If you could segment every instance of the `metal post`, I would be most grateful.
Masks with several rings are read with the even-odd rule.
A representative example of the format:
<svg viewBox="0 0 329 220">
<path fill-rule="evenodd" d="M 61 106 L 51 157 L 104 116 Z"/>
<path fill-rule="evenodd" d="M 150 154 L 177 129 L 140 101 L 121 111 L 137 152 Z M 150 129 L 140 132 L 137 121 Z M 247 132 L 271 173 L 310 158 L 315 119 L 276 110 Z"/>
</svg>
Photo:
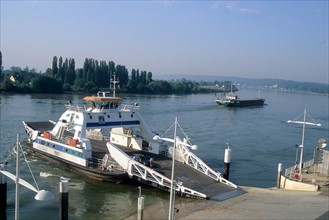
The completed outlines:
<svg viewBox="0 0 329 220">
<path fill-rule="evenodd" d="M 16 178 L 15 182 L 16 186 L 15 205 L 15 220 L 19 220 L 19 159 L 20 155 L 19 142 L 19 134 L 17 134 L 16 151 Z"/>
<path fill-rule="evenodd" d="M 298 164 L 298 157 L 299 149 L 299 145 L 297 144 L 295 145 L 296 149 L 296 155 L 295 164 Z"/>
<path fill-rule="evenodd" d="M 175 192 L 174 185 L 174 176 L 175 158 L 176 141 L 177 123 L 177 116 L 175 119 L 174 142 L 172 157 L 172 165 L 171 182 L 170 200 L 169 207 L 169 213 L 168 218 L 169 220 L 173 220 L 174 218 L 174 199 L 175 195 L 174 190 Z"/>
<path fill-rule="evenodd" d="M 300 147 L 301 149 L 300 154 L 299 171 L 299 180 L 301 183 L 302 179 L 302 175 L 303 161 L 303 152 L 304 144 L 305 128 L 306 124 L 308 125 L 321 126 L 321 124 L 319 123 L 306 122 L 306 117 L 307 113 L 306 112 L 306 108 L 304 111 L 304 119 L 303 121 L 289 120 L 286 122 L 291 123 L 303 124 L 302 137 L 302 142 Z"/>
<path fill-rule="evenodd" d="M 7 178 L 4 174 L 0 173 L 0 219 L 7 219 L 6 209 L 7 207 Z M 5 171 L 6 169 L 5 164 L 0 164 L 0 170 Z"/>
<path fill-rule="evenodd" d="M 224 172 L 223 177 L 228 180 L 229 180 L 229 176 L 230 164 L 231 154 L 231 150 L 229 146 L 229 144 L 227 144 L 227 149 L 225 149 L 224 162 Z"/>
<path fill-rule="evenodd" d="M 141 188 L 139 185 L 138 189 L 139 187 L 139 191 L 138 204 L 138 215 L 137 219 L 139 220 L 143 220 L 143 216 L 144 202 L 144 197 L 141 196 Z"/>
<path fill-rule="evenodd" d="M 299 174 L 299 180 L 301 183 L 302 179 L 303 158 L 304 139 L 305 135 L 305 130 L 306 114 L 306 108 L 304 111 L 304 121 L 303 125 L 302 138 L 301 150 L 300 155 L 300 162 L 299 169 L 300 167 Z"/>
<path fill-rule="evenodd" d="M 7 206 L 7 178 L 4 174 L 0 173 L 0 212 L 2 212 L 6 210 Z M 0 170 L 6 170 L 6 165 L 4 164 L 0 164 Z"/>
<path fill-rule="evenodd" d="M 280 188 L 281 182 L 282 168 L 282 163 L 279 163 L 278 166 L 277 183 L 277 188 L 281 189 Z"/>
<path fill-rule="evenodd" d="M 60 184 L 60 188 L 59 188 L 61 195 L 60 215 L 60 219 L 63 220 L 68 220 L 68 202 L 69 194 L 68 196 L 69 187 L 69 183 L 67 179 L 61 179 Z"/>
</svg>

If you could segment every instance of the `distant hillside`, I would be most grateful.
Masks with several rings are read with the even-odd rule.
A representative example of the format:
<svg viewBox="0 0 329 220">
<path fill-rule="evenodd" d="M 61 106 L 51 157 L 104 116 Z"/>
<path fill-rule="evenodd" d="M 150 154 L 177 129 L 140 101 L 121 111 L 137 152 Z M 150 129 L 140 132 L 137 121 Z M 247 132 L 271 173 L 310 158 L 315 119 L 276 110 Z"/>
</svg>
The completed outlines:
<svg viewBox="0 0 329 220">
<path fill-rule="evenodd" d="M 329 94 L 329 84 L 309 82 L 299 82 L 290 80 L 276 79 L 267 78 L 259 79 L 246 78 L 226 76 L 213 76 L 191 75 L 177 75 L 171 74 L 173 75 L 158 75 L 153 78 L 166 80 L 168 81 L 171 80 L 175 80 L 184 78 L 188 80 L 199 82 L 203 81 L 207 82 L 222 81 L 230 81 L 237 85 L 241 87 L 255 87 L 272 88 L 285 90 L 294 91 L 312 92 Z"/>
</svg>

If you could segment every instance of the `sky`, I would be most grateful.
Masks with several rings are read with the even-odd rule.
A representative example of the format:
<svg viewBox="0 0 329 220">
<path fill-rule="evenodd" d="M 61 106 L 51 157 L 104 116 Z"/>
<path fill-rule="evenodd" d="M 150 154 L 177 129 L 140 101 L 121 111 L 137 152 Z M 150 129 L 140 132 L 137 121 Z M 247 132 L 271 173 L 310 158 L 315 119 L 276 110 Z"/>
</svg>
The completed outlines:
<svg viewBox="0 0 329 220">
<path fill-rule="evenodd" d="M 75 59 L 76 68 L 82 68 L 85 58 L 108 61 L 113 61 L 117 64 L 124 65 L 130 72 L 132 68 L 151 72 L 155 75 L 177 74 L 223 76 L 230 76 L 250 78 L 273 78 L 307 82 L 317 82 L 328 83 L 328 1 L 296 1 L 154 1 L 12 1 L 0 0 L 1 33 L 0 44 L 4 69 L 8 69 L 13 66 L 34 68 L 42 72 L 51 67 L 54 56 Z"/>
</svg>

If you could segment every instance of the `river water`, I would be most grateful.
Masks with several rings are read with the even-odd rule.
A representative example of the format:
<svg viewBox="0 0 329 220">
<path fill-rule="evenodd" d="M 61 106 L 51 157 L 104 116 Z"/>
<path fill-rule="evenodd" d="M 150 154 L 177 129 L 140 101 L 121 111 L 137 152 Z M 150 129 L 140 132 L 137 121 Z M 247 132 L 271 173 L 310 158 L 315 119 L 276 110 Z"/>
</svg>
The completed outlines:
<svg viewBox="0 0 329 220">
<path fill-rule="evenodd" d="M 214 102 L 217 94 L 176 95 L 122 95 L 126 104 L 139 103 L 140 111 L 147 123 L 161 135 L 173 124 L 176 116 L 180 125 L 188 135 L 192 144 L 198 145 L 198 150 L 194 153 L 217 171 L 223 172 L 223 166 L 224 150 L 229 142 L 232 150 L 231 158 L 230 181 L 238 185 L 268 188 L 276 186 L 276 179 L 278 163 L 283 163 L 284 168 L 292 166 L 296 158 L 296 144 L 301 144 L 302 134 L 302 126 L 297 124 L 287 124 L 287 120 L 303 120 L 302 114 L 305 108 L 309 115 L 306 121 L 321 123 L 322 127 L 307 126 L 305 133 L 304 151 L 303 162 L 311 159 L 318 139 L 322 138 L 329 139 L 328 117 L 328 95 L 294 93 L 271 90 L 261 90 L 261 97 L 265 97 L 267 105 L 261 107 L 235 108 L 227 108 L 219 106 Z M 80 175 L 69 172 L 61 167 L 56 166 L 27 154 L 27 159 L 31 167 L 39 188 L 51 191 L 55 194 L 55 200 L 44 202 L 34 200 L 35 193 L 20 186 L 20 219 L 59 219 L 59 185 L 60 177 L 70 178 L 69 201 L 70 205 L 69 212 L 69 219 L 122 219 L 136 213 L 137 209 L 138 186 L 126 184 L 114 184 L 98 182 L 86 178 Z M 19 133 L 22 142 L 27 138 L 22 125 L 22 121 L 40 121 L 50 119 L 56 121 L 65 110 L 64 105 L 70 100 L 76 105 L 83 106 L 82 94 L 1 94 L 0 113 L 1 120 L 0 135 L 0 162 L 5 160 L 16 141 L 16 134 Z M 155 189 L 142 186 L 146 206 L 158 202 L 169 200 L 169 194 Z M 15 183 L 8 178 L 8 198 L 7 219 L 13 219 L 15 210 Z M 28 173 L 28 168 L 21 159 L 21 177 L 34 185 L 32 176 Z M 237 93 L 243 98 L 249 98 L 258 96 L 258 90 L 242 89 Z M 8 171 L 15 173 L 15 158 L 12 154 L 7 167 Z"/>
</svg>

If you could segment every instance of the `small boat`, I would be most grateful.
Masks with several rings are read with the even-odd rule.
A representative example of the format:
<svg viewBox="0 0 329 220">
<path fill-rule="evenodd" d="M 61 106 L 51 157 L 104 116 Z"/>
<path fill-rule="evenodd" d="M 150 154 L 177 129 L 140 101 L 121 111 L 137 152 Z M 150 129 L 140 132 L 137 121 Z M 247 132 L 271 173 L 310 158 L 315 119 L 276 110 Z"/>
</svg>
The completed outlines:
<svg viewBox="0 0 329 220">
<path fill-rule="evenodd" d="M 246 99 L 240 99 L 232 90 L 232 86 L 231 88 L 231 92 L 229 92 L 229 94 L 222 99 L 216 99 L 215 101 L 218 105 L 228 107 L 242 107 L 259 106 L 264 105 L 265 101 L 266 100 L 262 98 Z"/>
<path fill-rule="evenodd" d="M 113 96 L 108 92 L 98 92 L 96 96 L 88 96 L 83 98 L 88 106 L 73 106 L 70 101 L 66 106 L 66 110 L 60 117 L 58 121 L 23 122 L 29 140 L 27 146 L 28 150 L 52 162 L 58 163 L 85 176 L 101 181 L 114 182 L 139 182 L 169 192 L 172 183 L 171 176 L 172 154 L 175 148 L 176 156 L 175 188 L 177 194 L 188 197 L 205 198 L 216 197 L 218 194 L 237 190 L 237 186 L 224 178 L 220 174 L 209 167 L 188 148 L 187 139 L 176 138 L 176 147 L 171 146 L 163 139 L 156 139 L 157 134 L 151 130 L 139 112 L 140 106 L 136 103 L 132 105 L 122 104 L 123 99 L 115 96 L 115 85 L 118 81 L 113 81 L 114 85 Z"/>
</svg>

